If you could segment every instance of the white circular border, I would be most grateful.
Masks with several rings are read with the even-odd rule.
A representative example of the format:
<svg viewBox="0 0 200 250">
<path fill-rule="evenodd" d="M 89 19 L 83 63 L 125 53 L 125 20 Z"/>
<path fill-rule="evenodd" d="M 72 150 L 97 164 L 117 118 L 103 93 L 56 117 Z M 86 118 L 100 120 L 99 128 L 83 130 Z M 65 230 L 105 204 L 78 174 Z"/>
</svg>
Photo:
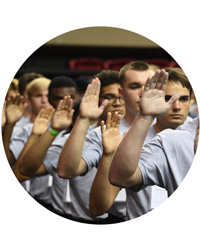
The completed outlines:
<svg viewBox="0 0 200 250">
<path fill-rule="evenodd" d="M 142 35 L 156 43 L 167 51 L 181 65 L 191 82 L 198 100 L 200 96 L 199 85 L 199 77 L 200 39 L 197 33 L 199 20 L 197 3 L 192 6 L 187 1 L 167 2 L 162 4 L 158 1 L 141 1 L 137 3 L 130 1 L 124 1 L 119 3 L 115 1 L 102 1 L 97 3 L 90 1 L 75 2 L 70 4 L 65 1 L 56 1 L 56 3 L 49 1 L 34 1 L 31 5 L 25 1 L 9 1 L 3 5 L 3 13 L 1 22 L 4 26 L 1 32 L 1 90 L 0 107 L 2 108 L 3 100 L 9 83 L 23 62 L 39 47 L 51 39 L 61 34 L 75 29 L 94 26 L 107 26 L 126 29 Z M 2 239 L 0 243 L 4 249 L 43 249 L 66 249 L 70 247 L 74 249 L 82 248 L 93 249 L 101 249 L 108 246 L 113 249 L 132 248 L 137 247 L 141 249 L 188 249 L 197 245 L 199 236 L 196 228 L 200 221 L 200 204 L 198 179 L 199 175 L 199 149 L 188 175 L 179 188 L 167 201 L 154 211 L 132 221 L 113 225 L 87 225 L 66 220 L 50 212 L 37 204 L 21 187 L 10 170 L 4 152 L 2 143 L 0 143 L 1 157 L 1 225 Z"/>
</svg>

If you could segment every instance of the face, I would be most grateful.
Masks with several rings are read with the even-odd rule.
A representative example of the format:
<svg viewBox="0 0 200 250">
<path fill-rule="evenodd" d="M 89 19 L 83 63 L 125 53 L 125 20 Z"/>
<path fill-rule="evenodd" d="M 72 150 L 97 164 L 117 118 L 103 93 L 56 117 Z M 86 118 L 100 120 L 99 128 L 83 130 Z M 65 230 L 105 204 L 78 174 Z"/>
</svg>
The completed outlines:
<svg viewBox="0 0 200 250">
<path fill-rule="evenodd" d="M 182 86 L 180 82 L 175 82 L 172 81 L 168 82 L 166 87 L 165 98 L 167 102 L 173 95 L 178 94 L 179 94 L 180 98 L 173 104 L 169 111 L 162 116 L 157 118 L 158 122 L 159 123 L 168 128 L 168 127 L 174 129 L 178 127 L 179 125 L 183 124 L 187 117 L 191 105 L 190 100 L 190 92 L 187 88 Z"/>
<path fill-rule="evenodd" d="M 37 115 L 42 108 L 46 109 L 49 105 L 48 98 L 48 89 L 45 90 L 39 91 L 38 93 L 30 95 L 28 98 L 29 104 L 30 102 L 32 112 L 36 115 Z"/>
<path fill-rule="evenodd" d="M 139 111 L 139 105 L 141 97 L 146 81 L 148 77 L 152 77 L 155 73 L 151 70 L 142 71 L 130 70 L 130 69 L 126 71 L 125 76 L 125 80 L 122 89 L 122 94 L 124 98 L 126 111 L 126 117 L 131 120 L 135 118 L 135 117 Z"/>
<path fill-rule="evenodd" d="M 55 108 L 56 108 L 60 100 L 61 100 L 65 97 L 64 96 L 70 95 L 73 101 L 73 105 L 74 104 L 78 97 L 76 91 L 74 87 L 62 87 L 58 88 L 54 88 L 50 90 L 51 92 L 50 91 L 49 101 L 51 105 Z"/>
<path fill-rule="evenodd" d="M 101 116 L 101 120 L 102 118 L 105 122 L 106 121 L 107 113 L 110 112 L 113 116 L 114 112 L 118 112 L 118 114 L 122 114 L 122 116 L 125 112 L 124 101 L 121 96 L 120 98 L 119 91 L 119 90 L 121 87 L 119 83 L 115 83 L 107 86 L 103 87 L 100 97 L 100 104 L 106 99 L 108 100 L 108 104 L 105 108 L 103 113 Z"/>
</svg>

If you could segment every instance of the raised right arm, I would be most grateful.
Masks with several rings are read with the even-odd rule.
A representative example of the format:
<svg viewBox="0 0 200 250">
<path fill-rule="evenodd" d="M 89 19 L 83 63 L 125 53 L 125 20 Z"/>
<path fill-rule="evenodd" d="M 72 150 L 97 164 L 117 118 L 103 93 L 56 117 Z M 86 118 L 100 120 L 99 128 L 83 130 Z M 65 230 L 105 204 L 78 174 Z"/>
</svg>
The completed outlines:
<svg viewBox="0 0 200 250">
<path fill-rule="evenodd" d="M 128 132 L 119 145 L 115 153 L 112 161 L 109 175 L 109 179 L 112 184 L 121 187 L 127 187 L 141 185 L 142 183 L 142 176 L 140 171 L 138 165 L 143 144 L 149 129 L 155 117 L 163 114 L 168 111 L 171 106 L 179 97 L 178 95 L 173 95 L 167 103 L 165 100 L 165 91 L 166 85 L 168 78 L 168 73 L 163 70 L 158 70 L 152 78 L 147 80 L 140 102 L 140 111 L 138 115 L 133 122 Z"/>
<path fill-rule="evenodd" d="M 68 139 L 62 149 L 59 159 L 57 169 L 59 176 L 63 178 L 73 178 L 80 175 L 84 174 L 87 170 L 87 166 L 85 161 L 81 158 L 86 134 L 92 120 L 96 120 L 102 113 L 104 109 L 107 104 L 107 100 L 105 100 L 99 108 L 99 104 L 100 82 L 98 78 L 94 78 L 88 86 L 84 95 L 81 102 L 80 108 L 79 115 L 72 130 Z"/>
<path fill-rule="evenodd" d="M 6 121 L 2 129 L 2 138 L 4 146 L 4 149 L 10 166 L 13 166 L 15 162 L 15 158 L 11 151 L 10 150 L 9 145 L 10 147 L 10 141 L 13 130 L 14 127 L 16 123 L 22 116 L 27 105 L 27 103 L 24 103 L 24 101 L 23 97 L 18 94 L 14 97 L 10 97 L 6 102 L 5 111 Z"/>
</svg>

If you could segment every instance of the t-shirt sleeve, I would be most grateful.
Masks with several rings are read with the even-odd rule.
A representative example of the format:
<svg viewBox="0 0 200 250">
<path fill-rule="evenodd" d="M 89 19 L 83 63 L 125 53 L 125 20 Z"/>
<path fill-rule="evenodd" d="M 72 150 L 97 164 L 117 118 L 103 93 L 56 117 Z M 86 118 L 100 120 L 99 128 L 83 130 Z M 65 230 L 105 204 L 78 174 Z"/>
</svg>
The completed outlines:
<svg viewBox="0 0 200 250">
<path fill-rule="evenodd" d="M 56 175 L 57 177 L 57 167 L 59 156 L 61 152 L 62 148 L 57 146 L 52 145 L 48 150 L 44 160 L 43 163 L 47 171 L 50 175 L 54 176 Z"/>
<path fill-rule="evenodd" d="M 103 150 L 102 145 L 102 141 L 100 128 L 98 128 L 87 134 L 84 144 L 82 155 L 82 157 L 85 161 L 88 167 L 88 170 L 90 170 L 94 167 L 98 167 L 99 162 L 102 155 Z"/>
<path fill-rule="evenodd" d="M 16 130 L 14 129 L 11 141 L 10 142 L 10 149 L 13 154 L 16 160 L 18 158 L 26 143 L 27 142 L 32 130 L 32 126 L 26 126 L 23 128 L 17 128 Z"/>
<path fill-rule="evenodd" d="M 160 186 L 164 188 L 166 187 L 166 182 L 167 166 L 168 166 L 167 162 L 167 158 L 163 149 L 162 145 L 162 141 L 160 137 L 156 136 L 155 138 L 145 145 L 143 146 L 138 166 L 142 174 L 143 182 L 143 187 L 145 187 L 151 185 L 156 185 Z"/>
</svg>

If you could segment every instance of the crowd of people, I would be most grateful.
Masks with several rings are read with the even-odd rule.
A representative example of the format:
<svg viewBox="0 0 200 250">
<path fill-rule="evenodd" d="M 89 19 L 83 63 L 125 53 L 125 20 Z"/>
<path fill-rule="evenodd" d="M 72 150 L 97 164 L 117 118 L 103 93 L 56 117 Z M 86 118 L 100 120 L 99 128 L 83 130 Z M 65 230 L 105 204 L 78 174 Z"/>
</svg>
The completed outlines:
<svg viewBox="0 0 200 250">
<path fill-rule="evenodd" d="M 2 136 L 5 152 L 10 166 L 17 179 L 28 193 L 39 203 L 53 212 L 68 219 L 89 224 L 107 224 L 123 222 L 143 215 L 155 208 L 170 196 L 180 184 L 189 170 L 196 152 L 199 134 L 199 124 L 198 109 L 193 90 L 187 77 L 182 69 L 173 67 L 161 69 L 142 61 L 133 61 L 123 66 L 120 71 L 110 70 L 103 70 L 90 78 L 84 93 L 80 92 L 75 80 L 67 76 L 57 76 L 51 79 L 39 73 L 26 73 L 12 81 L 7 92 L 2 113 Z"/>
</svg>

